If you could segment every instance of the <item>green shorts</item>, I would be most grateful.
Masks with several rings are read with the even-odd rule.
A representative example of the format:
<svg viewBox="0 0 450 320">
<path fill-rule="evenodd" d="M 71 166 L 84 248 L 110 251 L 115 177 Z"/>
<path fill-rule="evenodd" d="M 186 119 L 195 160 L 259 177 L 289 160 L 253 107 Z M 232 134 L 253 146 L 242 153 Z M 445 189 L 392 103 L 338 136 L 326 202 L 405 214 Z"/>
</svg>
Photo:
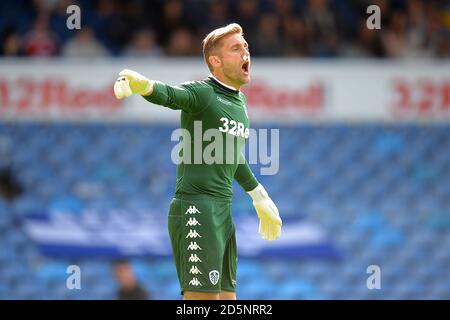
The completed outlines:
<svg viewBox="0 0 450 320">
<path fill-rule="evenodd" d="M 207 196 L 199 196 L 180 199 L 175 198 L 171 201 L 168 218 L 168 228 L 181 291 L 205 292 L 235 291 L 236 285 L 237 257 L 237 251 L 234 226 L 231 213 L 231 200 L 220 200 Z"/>
</svg>

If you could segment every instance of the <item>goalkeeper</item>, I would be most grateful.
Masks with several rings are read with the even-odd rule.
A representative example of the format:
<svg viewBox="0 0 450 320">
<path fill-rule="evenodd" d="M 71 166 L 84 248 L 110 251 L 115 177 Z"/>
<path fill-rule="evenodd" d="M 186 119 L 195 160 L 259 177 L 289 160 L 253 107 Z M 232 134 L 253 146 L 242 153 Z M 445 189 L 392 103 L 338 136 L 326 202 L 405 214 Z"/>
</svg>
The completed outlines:
<svg viewBox="0 0 450 320">
<path fill-rule="evenodd" d="M 265 240 L 271 241 L 280 237 L 282 223 L 277 208 L 262 185 L 258 182 L 241 153 L 243 145 L 249 134 L 249 122 L 246 109 L 246 98 L 239 88 L 250 81 L 250 55 L 248 45 L 243 36 L 242 28 L 237 24 L 231 24 L 210 32 L 203 41 L 203 52 L 205 61 L 211 73 L 205 80 L 188 82 L 178 86 L 171 86 L 154 80 L 150 80 L 134 71 L 126 69 L 122 71 L 114 86 L 115 95 L 119 99 L 135 94 L 140 95 L 149 102 L 177 110 L 181 110 L 181 128 L 187 130 L 193 138 L 195 123 L 201 122 L 202 137 L 206 130 L 218 130 L 224 141 L 232 137 L 237 143 L 223 147 L 224 157 L 228 160 L 231 152 L 233 161 L 222 161 L 210 164 L 187 161 L 188 150 L 183 148 L 182 162 L 178 164 L 175 195 L 170 205 L 168 219 L 168 225 L 174 258 L 181 289 L 184 299 L 235 299 L 237 260 L 237 252 L 234 226 L 231 212 L 232 190 L 232 182 L 234 178 L 250 196 L 259 218 L 259 232 Z M 181 141 L 188 146 L 194 146 L 194 141 Z M 199 152 L 193 147 L 188 151 Z M 207 146 L 202 142 L 202 150 Z"/>
</svg>

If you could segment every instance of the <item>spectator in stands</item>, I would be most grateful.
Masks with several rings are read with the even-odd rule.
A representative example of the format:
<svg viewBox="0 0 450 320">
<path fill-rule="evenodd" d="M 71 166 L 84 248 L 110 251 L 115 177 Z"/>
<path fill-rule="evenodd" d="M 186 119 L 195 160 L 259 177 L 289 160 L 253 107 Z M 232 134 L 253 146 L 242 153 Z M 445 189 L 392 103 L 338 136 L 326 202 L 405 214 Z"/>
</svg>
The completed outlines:
<svg viewBox="0 0 450 320">
<path fill-rule="evenodd" d="M 126 6 L 124 1 L 120 2 L 111 0 L 99 0 L 94 11 L 92 13 L 92 17 L 89 18 L 89 22 L 92 29 L 96 31 L 96 36 L 102 44 L 112 52 L 116 53 L 122 50 L 124 45 L 126 45 L 130 40 L 130 34 L 132 34 L 134 27 Z M 118 6 L 122 3 L 122 7 Z"/>
<path fill-rule="evenodd" d="M 97 41 L 91 28 L 85 26 L 76 33 L 75 37 L 68 41 L 63 48 L 62 52 L 64 56 L 69 57 L 73 57 L 90 58 L 106 56 L 108 52 L 105 48 L 101 43 Z"/>
<path fill-rule="evenodd" d="M 58 43 L 57 39 L 55 35 L 49 28 L 48 21 L 48 17 L 44 15 L 39 15 L 36 19 L 32 28 L 29 33 L 25 36 L 24 47 L 25 54 L 28 56 L 54 56 L 58 54 Z"/>
<path fill-rule="evenodd" d="M 248 0 L 246 1 L 239 1 L 238 3 L 236 19 L 238 23 L 242 26 L 243 30 L 245 30 L 245 37 L 250 44 L 253 43 L 253 39 L 257 32 L 257 28 L 259 17 L 259 1 L 255 0 Z"/>
<path fill-rule="evenodd" d="M 0 55 L 7 56 L 22 56 L 23 54 L 20 36 L 16 29 L 12 27 L 10 27 L 5 29 L 5 30 L 0 38 L 1 47 L 0 48 Z"/>
<path fill-rule="evenodd" d="M 254 55 L 259 56 L 279 56 L 283 51 L 283 45 L 282 40 L 279 33 L 279 22 L 278 18 L 275 14 L 271 13 L 267 13 L 262 15 L 259 23 L 257 36 L 253 39 L 253 43 L 249 43 L 250 49 Z"/>
<path fill-rule="evenodd" d="M 338 28 L 335 16 L 332 10 L 328 6 L 327 0 L 309 0 L 304 11 L 304 16 L 307 27 L 311 32 L 312 46 L 312 55 L 318 57 L 332 57 L 336 56 L 339 42 L 337 32 Z"/>
<path fill-rule="evenodd" d="M 182 28 L 173 32 L 169 40 L 167 47 L 166 54 L 169 56 L 188 56 L 197 55 L 201 53 L 196 51 L 193 45 L 195 39 L 192 33 L 186 28 Z"/>
<path fill-rule="evenodd" d="M 397 11 L 392 14 L 390 23 L 388 29 L 384 34 L 382 38 L 383 47 L 387 57 L 392 58 L 402 58 L 407 57 L 410 53 L 410 49 L 408 41 L 407 28 L 407 18 L 405 14 L 401 11 Z"/>
<path fill-rule="evenodd" d="M 283 26 L 285 38 L 284 39 L 283 53 L 285 56 L 298 57 L 307 57 L 310 53 L 310 38 L 305 24 L 303 20 L 295 16 L 291 16 L 283 21 Z"/>
<path fill-rule="evenodd" d="M 12 169 L 12 165 L 10 151 L 10 141 L 6 138 L 0 136 L 0 197 L 8 200 L 12 200 L 23 192 L 23 188 L 20 183 L 16 179 L 14 170 Z"/>
<path fill-rule="evenodd" d="M 410 0 L 407 5 L 408 29 L 408 37 L 409 49 L 413 55 L 420 57 L 429 56 L 431 55 L 430 40 L 427 28 L 428 21 L 423 3 L 418 0 Z"/>
<path fill-rule="evenodd" d="M 230 19 L 228 9 L 228 3 L 224 1 L 219 0 L 215 0 L 210 2 L 209 9 L 209 14 L 208 12 L 206 23 L 203 24 L 203 30 L 210 30 L 218 27 L 219 26 L 223 26 L 230 23 Z"/>
<path fill-rule="evenodd" d="M 2 167 L 0 170 L 0 197 L 1 197 L 7 200 L 12 200 L 18 196 L 22 193 L 22 188 L 16 179 L 13 170 L 9 167 Z"/>
<path fill-rule="evenodd" d="M 427 14 L 427 28 L 426 32 L 428 37 L 428 44 L 434 56 L 441 58 L 449 57 L 449 48 L 448 48 L 450 40 L 450 19 L 447 18 L 449 22 L 445 23 L 445 16 L 436 6 L 431 3 L 427 3 L 425 6 L 425 11 Z M 447 13 L 447 16 L 450 17 L 450 13 Z"/>
<path fill-rule="evenodd" d="M 161 52 L 176 56 L 201 56 L 201 52 L 187 50 L 186 39 L 197 44 L 210 29 L 232 22 L 239 22 L 246 31 L 246 37 L 253 52 L 259 56 L 322 57 L 347 56 L 354 57 L 412 57 L 427 58 L 448 56 L 450 25 L 450 8 L 445 1 L 407 0 L 394 1 L 384 0 L 339 1 L 319 0 L 268 0 L 264 1 L 252 0 L 238 1 L 201 0 L 133 1 L 100 0 L 78 2 L 82 10 L 82 26 L 89 24 L 96 35 L 96 40 L 108 51 L 97 48 L 95 55 L 116 55 L 122 53 L 129 56 L 156 55 L 159 50 L 149 50 L 143 47 L 151 47 L 151 36 L 144 36 L 139 30 L 153 29 L 156 38 L 153 42 L 161 47 Z M 3 37 L 0 46 L 0 55 L 56 56 L 63 53 L 59 48 L 77 34 L 64 26 L 67 18 L 66 8 L 71 2 L 67 0 L 53 1 L 18 1 L 0 5 L 0 20 L 9 22 L 0 24 L 0 33 Z M 358 29 L 358 22 L 367 19 L 366 9 L 370 5 L 379 6 L 381 13 L 381 29 L 368 31 L 362 23 Z M 180 46 L 173 42 L 175 38 L 184 41 Z M 270 42 L 263 45 L 266 35 Z M 37 16 L 33 25 L 33 16 Z"/>
<path fill-rule="evenodd" d="M 160 47 L 157 45 L 155 35 L 153 31 L 149 29 L 142 29 L 137 31 L 133 37 L 133 39 L 129 46 L 125 49 L 124 54 L 130 57 L 145 57 L 160 56 L 162 53 Z"/>
<path fill-rule="evenodd" d="M 292 0 L 273 0 L 275 9 L 275 13 L 280 20 L 281 21 L 282 21 L 288 18 L 289 16 L 294 15 L 294 5 Z"/>
<path fill-rule="evenodd" d="M 450 58 L 450 33 L 447 33 L 441 37 L 437 47 L 436 56 L 439 58 L 446 59 Z"/>
<path fill-rule="evenodd" d="M 114 266 L 115 276 L 118 282 L 119 288 L 117 294 L 117 299 L 122 300 L 146 300 L 151 298 L 147 292 L 136 279 L 133 270 L 132 266 L 128 261 L 124 260 L 120 260 L 115 262 Z"/>
<path fill-rule="evenodd" d="M 167 48 L 172 38 L 174 33 L 181 29 L 187 29 L 186 22 L 184 21 L 183 10 L 183 3 L 179 0 L 170 0 L 163 3 L 162 16 L 160 23 L 157 25 L 158 41 Z M 191 32 L 188 29 L 187 32 Z"/>
<path fill-rule="evenodd" d="M 362 19 L 359 26 L 356 37 L 342 44 L 339 53 L 342 56 L 360 58 L 383 57 L 384 55 L 383 47 L 381 43 L 380 34 L 376 29 L 372 30 L 367 28 L 365 19 Z"/>
<path fill-rule="evenodd" d="M 54 2 L 54 6 L 49 13 L 49 25 L 53 32 L 55 32 L 60 44 L 63 44 L 70 38 L 74 35 L 74 30 L 67 28 L 67 20 L 68 18 L 67 9 L 70 5 L 74 4 L 74 0 L 59 0 L 50 2 Z M 81 25 L 83 26 L 85 22 L 84 16 Z"/>
</svg>

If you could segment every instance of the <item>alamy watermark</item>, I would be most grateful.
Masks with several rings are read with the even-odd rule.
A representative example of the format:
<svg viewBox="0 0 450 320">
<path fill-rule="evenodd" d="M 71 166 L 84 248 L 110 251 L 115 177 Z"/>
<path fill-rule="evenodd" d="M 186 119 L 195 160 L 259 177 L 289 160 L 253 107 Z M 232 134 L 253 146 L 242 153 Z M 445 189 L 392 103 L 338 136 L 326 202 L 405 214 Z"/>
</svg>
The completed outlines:
<svg viewBox="0 0 450 320">
<path fill-rule="evenodd" d="M 181 129 L 174 130 L 171 136 L 171 141 L 179 141 L 172 149 L 171 158 L 173 163 L 177 164 L 204 164 L 208 165 L 221 164 L 244 164 L 248 155 L 248 164 L 260 164 L 260 175 L 273 175 L 279 172 L 279 129 L 256 129 L 244 128 L 243 124 L 232 120 L 226 121 L 222 119 L 222 126 L 218 128 L 210 128 L 203 131 L 203 126 L 202 121 L 194 121 L 193 130 Z"/>
<path fill-rule="evenodd" d="M 381 289 L 381 268 L 377 265 L 369 265 L 366 270 L 366 273 L 371 275 L 367 278 L 366 282 L 366 286 L 369 290 L 380 289 Z"/>
<path fill-rule="evenodd" d="M 368 5 L 366 12 L 368 14 L 372 14 L 367 18 L 366 23 L 366 25 L 369 30 L 372 30 L 377 29 L 377 30 L 381 29 L 381 10 L 379 6 L 375 5 L 370 5 L 369 7 Z"/>
<path fill-rule="evenodd" d="M 66 285 L 67 289 L 71 290 L 76 289 L 81 289 L 81 270 L 79 266 L 77 265 L 71 265 L 67 267 L 66 272 L 69 275 L 66 280 Z"/>
<path fill-rule="evenodd" d="M 80 30 L 81 28 L 81 10 L 79 6 L 75 5 L 71 5 L 67 7 L 66 12 L 66 13 L 71 15 L 66 19 L 66 25 L 69 30 L 73 30 L 75 29 Z"/>
</svg>

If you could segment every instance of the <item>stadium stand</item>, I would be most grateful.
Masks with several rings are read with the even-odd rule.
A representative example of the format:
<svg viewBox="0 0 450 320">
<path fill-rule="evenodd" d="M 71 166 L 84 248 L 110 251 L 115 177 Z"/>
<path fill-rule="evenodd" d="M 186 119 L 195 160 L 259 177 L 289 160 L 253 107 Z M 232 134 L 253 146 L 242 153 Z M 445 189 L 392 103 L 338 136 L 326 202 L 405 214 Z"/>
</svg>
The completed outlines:
<svg viewBox="0 0 450 320">
<path fill-rule="evenodd" d="M 241 259 L 238 268 L 238 299 L 448 299 L 450 295 L 450 219 L 450 127 L 446 125 L 328 125 L 287 125 L 281 128 L 280 151 L 281 173 L 271 177 L 268 186 L 284 217 L 293 216 L 300 211 L 327 228 L 345 256 L 338 260 L 265 260 Z M 8 154 L 13 171 L 24 192 L 12 200 L 0 200 L 0 299 L 113 299 L 116 288 L 109 259 L 69 260 L 43 257 L 21 227 L 20 218 L 31 213 L 63 209 L 70 214 L 75 214 L 84 208 L 97 208 L 106 211 L 119 207 L 125 215 L 137 208 L 147 208 L 165 216 L 172 195 L 175 167 L 170 160 L 171 145 L 168 141 L 173 127 L 138 124 L 109 124 L 23 123 L 4 123 L 0 124 L 0 138 L 9 144 Z M 174 265 L 170 259 L 133 259 L 132 263 L 138 278 L 154 299 L 181 299 Z M 83 290 L 66 290 L 66 266 L 72 263 L 79 264 L 83 271 Z M 382 290 L 366 290 L 366 267 L 371 264 L 380 265 L 383 274 Z M 236 184 L 234 216 L 253 214 L 246 194 Z"/>
</svg>

